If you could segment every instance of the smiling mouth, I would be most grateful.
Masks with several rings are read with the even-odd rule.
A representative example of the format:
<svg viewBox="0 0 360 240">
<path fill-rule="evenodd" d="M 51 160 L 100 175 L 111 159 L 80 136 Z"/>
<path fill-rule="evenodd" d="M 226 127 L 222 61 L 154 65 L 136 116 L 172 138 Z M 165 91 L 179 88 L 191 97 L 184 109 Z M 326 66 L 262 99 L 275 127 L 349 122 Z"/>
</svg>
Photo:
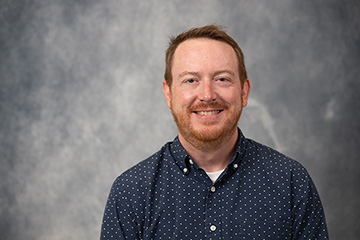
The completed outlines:
<svg viewBox="0 0 360 240">
<path fill-rule="evenodd" d="M 212 115 L 220 113 L 222 110 L 215 110 L 213 111 L 195 111 L 196 114 L 204 116 Z"/>
</svg>

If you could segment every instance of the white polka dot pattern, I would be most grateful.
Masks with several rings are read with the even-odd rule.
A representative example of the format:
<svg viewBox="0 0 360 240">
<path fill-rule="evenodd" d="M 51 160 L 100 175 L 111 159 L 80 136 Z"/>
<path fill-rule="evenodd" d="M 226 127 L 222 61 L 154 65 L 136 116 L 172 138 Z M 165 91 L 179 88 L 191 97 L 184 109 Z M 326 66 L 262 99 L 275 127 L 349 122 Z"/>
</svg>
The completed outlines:
<svg viewBox="0 0 360 240">
<path fill-rule="evenodd" d="M 327 230 L 322 206 L 315 187 L 306 170 L 297 162 L 272 149 L 245 138 L 239 129 L 239 141 L 233 158 L 226 169 L 219 177 L 214 184 L 203 170 L 193 161 L 182 147 L 178 139 L 166 144 L 160 151 L 122 174 L 116 179 L 112 187 L 105 209 L 101 234 L 101 240 L 122 239 L 262 239 L 328 239 Z"/>
</svg>

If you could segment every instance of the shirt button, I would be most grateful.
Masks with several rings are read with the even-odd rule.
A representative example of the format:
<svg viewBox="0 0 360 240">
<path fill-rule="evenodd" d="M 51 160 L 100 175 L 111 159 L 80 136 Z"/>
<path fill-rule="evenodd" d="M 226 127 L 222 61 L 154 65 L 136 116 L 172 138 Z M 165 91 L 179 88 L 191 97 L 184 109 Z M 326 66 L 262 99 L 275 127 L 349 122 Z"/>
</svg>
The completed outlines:
<svg viewBox="0 0 360 240">
<path fill-rule="evenodd" d="M 189 158 L 189 162 L 192 166 L 194 164 L 192 160 L 190 159 Z"/>
<path fill-rule="evenodd" d="M 183 173 L 187 173 L 188 171 L 187 167 L 186 169 L 185 167 L 183 170 Z"/>
<path fill-rule="evenodd" d="M 238 164 L 235 163 L 233 166 L 236 170 L 238 168 Z"/>
<path fill-rule="evenodd" d="M 213 185 L 210 190 L 211 192 L 215 192 L 216 189 Z"/>
<path fill-rule="evenodd" d="M 216 230 L 216 226 L 215 225 L 211 225 L 210 228 L 211 231 L 215 231 Z"/>
</svg>

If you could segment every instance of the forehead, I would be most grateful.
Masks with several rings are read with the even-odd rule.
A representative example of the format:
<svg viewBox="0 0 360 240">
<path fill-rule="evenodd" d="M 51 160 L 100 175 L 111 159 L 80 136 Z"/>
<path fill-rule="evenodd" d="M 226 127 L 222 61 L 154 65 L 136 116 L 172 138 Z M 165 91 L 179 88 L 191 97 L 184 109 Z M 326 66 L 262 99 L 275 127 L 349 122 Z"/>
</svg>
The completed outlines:
<svg viewBox="0 0 360 240">
<path fill-rule="evenodd" d="M 174 54 L 173 63 L 173 73 L 181 69 L 186 68 L 186 70 L 191 70 L 189 69 L 196 71 L 205 70 L 209 70 L 209 68 L 224 68 L 237 69 L 237 57 L 234 49 L 228 44 L 224 42 L 216 40 L 205 38 L 198 38 L 194 39 L 190 39 L 183 42 L 178 46 Z"/>
</svg>

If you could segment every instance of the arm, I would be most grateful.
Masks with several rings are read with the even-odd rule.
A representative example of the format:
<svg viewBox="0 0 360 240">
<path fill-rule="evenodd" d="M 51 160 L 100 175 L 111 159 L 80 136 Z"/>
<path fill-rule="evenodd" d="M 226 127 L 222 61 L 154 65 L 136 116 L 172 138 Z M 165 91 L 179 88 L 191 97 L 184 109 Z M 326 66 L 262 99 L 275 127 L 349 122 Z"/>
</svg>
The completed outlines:
<svg viewBox="0 0 360 240">
<path fill-rule="evenodd" d="M 137 229 L 137 225 L 132 217 L 133 213 L 131 206 L 128 204 L 128 200 L 129 194 L 125 191 L 121 189 L 121 185 L 120 178 L 117 178 L 113 184 L 107 201 L 104 213 L 101 231 L 101 240 L 124 239 L 140 239 Z"/>
<path fill-rule="evenodd" d="M 328 235 L 323 208 L 317 191 L 314 184 L 309 175 L 307 171 L 303 168 L 300 168 L 293 172 L 292 185 L 292 220 L 293 224 L 292 229 L 292 239 L 297 240 L 314 239 L 321 240 L 328 239 Z"/>
</svg>

